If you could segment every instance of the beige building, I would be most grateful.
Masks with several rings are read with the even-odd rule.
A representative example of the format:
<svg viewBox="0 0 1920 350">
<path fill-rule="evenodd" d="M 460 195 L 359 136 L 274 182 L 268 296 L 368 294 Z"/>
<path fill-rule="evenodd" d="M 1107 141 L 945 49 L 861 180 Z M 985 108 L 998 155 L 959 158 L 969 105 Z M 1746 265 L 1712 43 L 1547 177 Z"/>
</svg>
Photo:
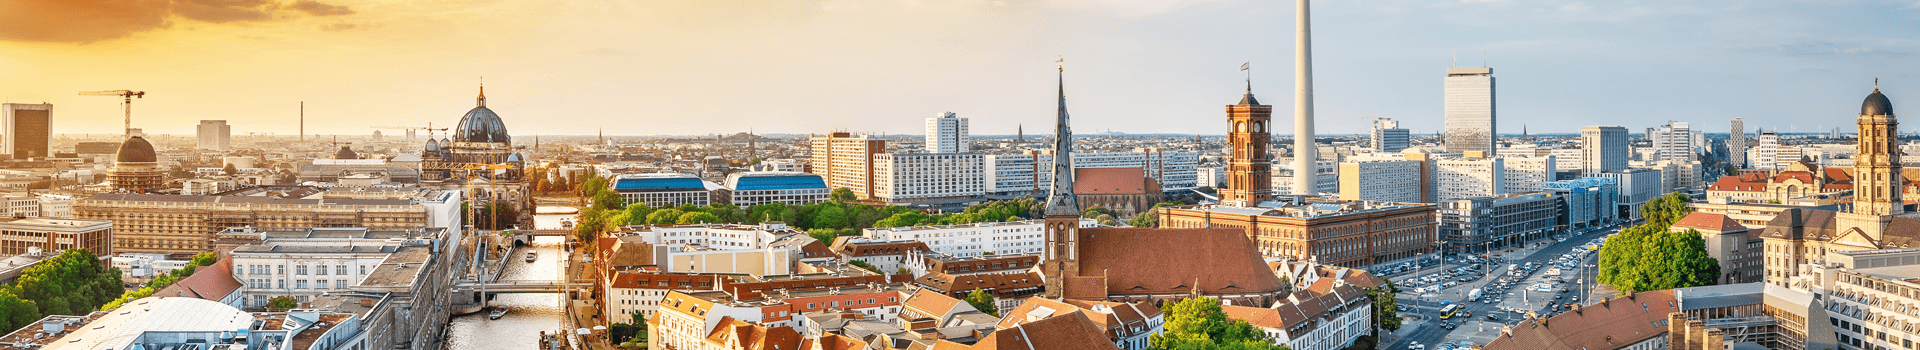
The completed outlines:
<svg viewBox="0 0 1920 350">
<path fill-rule="evenodd" d="M 31 248 L 38 248 L 42 251 L 56 253 L 69 249 L 81 248 L 86 249 L 100 256 L 111 256 L 115 254 L 112 244 L 114 223 L 109 221 L 42 218 L 0 218 L 0 256 L 10 256 L 28 253 Z"/>
<path fill-rule="evenodd" d="M 72 208 L 79 219 L 112 221 L 119 228 L 113 238 L 113 252 L 176 254 L 214 251 L 213 239 L 216 233 L 231 227 L 254 227 L 262 230 L 281 231 L 316 228 L 360 227 L 382 231 L 419 229 L 430 226 L 430 205 L 407 199 L 361 200 L 349 199 L 277 199 L 266 197 L 166 195 L 108 193 L 93 196 L 76 202 Z M 453 207 L 458 208 L 457 196 L 453 196 Z"/>
<path fill-rule="evenodd" d="M 1338 172 L 1341 200 L 1357 200 L 1414 203 L 1423 201 L 1425 191 L 1423 177 L 1423 162 L 1412 160 L 1388 160 L 1382 161 L 1342 162 Z"/>
<path fill-rule="evenodd" d="M 830 189 L 849 188 L 859 199 L 870 199 L 876 195 L 872 180 L 874 176 L 873 155 L 886 152 L 885 140 L 871 139 L 866 135 L 855 136 L 846 132 L 836 132 L 821 136 L 810 137 L 811 153 L 809 162 L 810 172 L 822 176 Z"/>
</svg>

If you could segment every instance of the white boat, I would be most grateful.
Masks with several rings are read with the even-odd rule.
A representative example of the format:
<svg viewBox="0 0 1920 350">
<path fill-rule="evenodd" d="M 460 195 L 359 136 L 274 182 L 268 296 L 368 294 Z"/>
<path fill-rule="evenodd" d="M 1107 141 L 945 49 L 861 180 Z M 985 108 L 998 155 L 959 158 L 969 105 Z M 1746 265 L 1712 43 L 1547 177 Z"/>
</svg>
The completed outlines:
<svg viewBox="0 0 1920 350">
<path fill-rule="evenodd" d="M 504 308 L 497 308 L 492 309 L 489 313 L 489 319 L 495 320 L 499 319 L 503 317 L 508 313 L 508 309 Z"/>
</svg>

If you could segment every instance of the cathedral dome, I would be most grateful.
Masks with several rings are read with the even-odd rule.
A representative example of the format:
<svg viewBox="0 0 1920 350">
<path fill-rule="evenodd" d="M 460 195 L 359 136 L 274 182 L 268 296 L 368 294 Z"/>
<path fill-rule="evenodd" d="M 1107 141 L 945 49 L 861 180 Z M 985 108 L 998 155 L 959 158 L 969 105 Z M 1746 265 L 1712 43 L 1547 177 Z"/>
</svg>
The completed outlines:
<svg viewBox="0 0 1920 350">
<path fill-rule="evenodd" d="M 440 149 L 440 144 L 438 140 L 429 138 L 425 146 L 425 152 L 438 152 Z"/>
<path fill-rule="evenodd" d="M 335 155 L 335 159 L 357 159 L 361 158 L 353 151 L 347 146 L 342 146 Z"/>
<path fill-rule="evenodd" d="M 150 143 L 139 136 L 133 136 L 124 142 L 116 153 L 116 162 L 125 163 L 153 163 L 157 162 L 157 157 L 153 147 Z"/>
<path fill-rule="evenodd" d="M 455 142 L 511 143 L 506 127 L 498 115 L 485 106 L 484 90 L 477 98 L 477 106 L 465 114 L 456 128 L 453 132 Z"/>
<path fill-rule="evenodd" d="M 1890 100 L 1876 88 L 1871 94 L 1867 96 L 1863 103 L 1861 114 L 1866 116 L 1881 115 L 1893 115 Z"/>
</svg>

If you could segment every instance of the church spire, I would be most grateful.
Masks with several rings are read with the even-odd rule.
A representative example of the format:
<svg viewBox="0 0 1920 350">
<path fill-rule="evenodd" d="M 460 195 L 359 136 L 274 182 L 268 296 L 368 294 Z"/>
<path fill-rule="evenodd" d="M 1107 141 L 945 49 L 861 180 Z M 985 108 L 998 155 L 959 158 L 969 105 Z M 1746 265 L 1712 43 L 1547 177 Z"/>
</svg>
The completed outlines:
<svg viewBox="0 0 1920 350">
<path fill-rule="evenodd" d="M 484 82 L 482 82 L 479 87 L 479 93 L 477 97 L 477 107 L 486 107 L 485 102 L 486 98 L 484 94 Z"/>
<path fill-rule="evenodd" d="M 1081 210 L 1073 193 L 1073 177 L 1072 164 L 1073 140 L 1070 128 L 1070 120 L 1064 96 L 1064 65 L 1059 68 L 1059 77 L 1057 122 L 1053 156 L 1054 162 L 1050 192 L 1044 214 L 1048 216 L 1061 215 L 1078 215 Z"/>
</svg>

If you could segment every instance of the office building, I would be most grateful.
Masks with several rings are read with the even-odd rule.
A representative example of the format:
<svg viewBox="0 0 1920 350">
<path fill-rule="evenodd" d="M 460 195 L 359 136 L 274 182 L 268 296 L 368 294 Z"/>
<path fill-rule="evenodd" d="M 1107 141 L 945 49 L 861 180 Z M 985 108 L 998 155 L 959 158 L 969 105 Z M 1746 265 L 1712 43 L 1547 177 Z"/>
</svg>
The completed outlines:
<svg viewBox="0 0 1920 350">
<path fill-rule="evenodd" d="M 1781 144 L 1780 137 L 1772 131 L 1760 131 L 1757 136 L 1757 145 L 1748 152 L 1748 167 L 1753 169 L 1768 170 L 1777 170 L 1799 160 L 1798 147 L 1789 147 Z"/>
<path fill-rule="evenodd" d="M 1660 170 L 1662 175 L 1662 181 L 1665 192 L 1690 192 L 1701 187 L 1702 167 L 1699 161 L 1685 161 L 1668 159 L 1656 161 L 1634 161 L 1629 163 L 1635 167 Z"/>
<path fill-rule="evenodd" d="M 1648 129 L 1646 134 L 1657 154 L 1652 158 L 1643 157 L 1643 160 L 1650 160 L 1692 161 L 1697 160 L 1697 154 L 1704 145 L 1698 142 L 1699 135 L 1691 129 L 1688 123 L 1671 121 L 1659 127 Z"/>
<path fill-rule="evenodd" d="M 856 136 L 846 132 L 835 132 L 825 135 L 811 136 L 809 141 L 811 145 L 809 163 L 810 171 L 823 177 L 830 189 L 848 188 L 860 199 L 869 199 L 874 197 L 872 155 L 886 152 L 885 140 L 872 139 L 867 135 Z"/>
<path fill-rule="evenodd" d="M 938 116 L 926 119 L 925 150 L 929 153 L 961 153 L 970 151 L 970 140 L 968 126 L 968 118 L 958 118 L 954 112 L 945 112 Z"/>
<path fill-rule="evenodd" d="M 768 203 L 782 203 L 792 205 L 803 205 L 829 200 L 830 192 L 821 176 L 809 173 L 774 171 L 734 172 L 728 175 L 724 186 L 729 192 L 729 203 L 743 207 Z"/>
<path fill-rule="evenodd" d="M 1640 168 L 1629 168 L 1619 172 L 1602 173 L 1597 176 L 1611 179 L 1616 183 L 1619 194 L 1616 204 L 1618 208 L 1618 216 L 1623 219 L 1636 219 L 1641 217 L 1640 206 L 1650 200 L 1666 194 L 1665 185 L 1660 170 Z"/>
<path fill-rule="evenodd" d="M 1556 159 L 1552 156 L 1537 156 L 1533 157 L 1513 156 L 1502 156 L 1502 168 L 1505 173 L 1502 177 L 1501 182 L 1503 194 L 1534 192 L 1542 190 L 1545 183 L 1555 181 L 1558 172 Z"/>
<path fill-rule="evenodd" d="M 1728 153 L 1728 161 L 1730 164 L 1740 168 L 1746 168 L 1748 165 L 1746 156 L 1747 142 L 1747 136 L 1745 133 L 1743 118 L 1732 118 L 1729 139 L 1727 143 Z"/>
<path fill-rule="evenodd" d="M 1423 186 L 1423 162 L 1411 160 L 1379 160 L 1377 161 L 1342 162 L 1338 173 L 1341 199 L 1357 201 L 1378 201 L 1408 203 L 1423 202 L 1424 194 L 1426 190 Z"/>
<path fill-rule="evenodd" d="M 1555 170 L 1561 172 L 1572 172 L 1576 174 L 1583 173 L 1585 150 L 1576 148 L 1571 149 L 1550 149 L 1547 154 L 1555 159 Z"/>
<path fill-rule="evenodd" d="M 0 124 L 1 129 L 0 139 L 4 139 L 3 151 L 14 159 L 26 159 L 52 157 L 51 140 L 53 135 L 52 124 L 52 113 L 53 105 L 45 103 L 40 104 L 6 103 L 0 106 Z"/>
<path fill-rule="evenodd" d="M 1297 197 L 1288 197 L 1282 202 L 1256 207 L 1236 207 L 1220 205 L 1158 208 L 1157 212 L 1161 228 L 1234 228 L 1252 238 L 1261 255 L 1303 261 L 1315 261 L 1323 264 L 1361 268 L 1431 253 L 1437 215 L 1434 204 L 1314 200 L 1302 200 Z M 1281 235 L 1274 232 L 1324 232 L 1320 235 Z"/>
<path fill-rule="evenodd" d="M 1371 143 L 1375 151 L 1386 153 L 1398 152 L 1410 146 L 1410 135 L 1408 129 L 1400 128 L 1397 121 L 1387 118 L 1380 118 L 1375 121 L 1371 136 Z"/>
<path fill-rule="evenodd" d="M 1438 227 L 1439 239 L 1445 242 L 1445 249 L 1452 254 L 1484 254 L 1493 250 L 1519 246 L 1527 242 L 1544 238 L 1558 228 L 1560 199 L 1546 192 L 1457 199 L 1439 202 L 1440 223 Z"/>
<path fill-rule="evenodd" d="M 1505 158 L 1481 158 L 1476 152 L 1465 157 L 1440 158 L 1432 162 L 1433 171 L 1430 179 L 1433 183 L 1433 190 L 1438 201 L 1449 201 L 1457 199 L 1494 196 L 1506 193 L 1505 178 L 1508 174 L 1504 165 Z"/>
<path fill-rule="evenodd" d="M 1612 179 L 1601 177 L 1587 177 L 1570 180 L 1555 181 L 1543 184 L 1543 190 L 1561 198 L 1564 203 L 1564 209 L 1560 214 L 1569 228 L 1584 228 L 1601 226 L 1615 222 L 1617 215 L 1617 203 L 1619 196 L 1617 185 Z"/>
<path fill-rule="evenodd" d="M 85 249 L 99 256 L 110 256 L 115 254 L 114 243 L 114 221 L 41 218 L 10 218 L 0 218 L 0 256 L 8 256 L 25 254 L 31 251 L 60 252 L 70 249 Z"/>
<path fill-rule="evenodd" d="M 1453 67 L 1447 69 L 1447 75 L 1444 81 L 1444 112 L 1445 134 L 1444 143 L 1446 151 L 1452 153 L 1475 151 L 1485 152 L 1490 156 L 1495 155 L 1498 138 L 1495 97 L 1495 81 L 1490 67 Z"/>
<path fill-rule="evenodd" d="M 684 205 L 707 206 L 714 202 L 714 192 L 709 187 L 707 182 L 695 176 L 676 173 L 653 173 L 649 174 L 630 174 L 616 176 L 612 181 L 612 189 L 624 198 L 624 204 L 643 203 L 651 207 L 673 207 Z"/>
<path fill-rule="evenodd" d="M 1583 154 L 1581 171 L 1586 176 L 1595 176 L 1595 174 L 1620 171 L 1628 168 L 1630 142 L 1626 128 L 1617 126 L 1589 126 L 1582 129 L 1581 136 Z"/>
<path fill-rule="evenodd" d="M 230 138 L 231 134 L 230 126 L 223 120 L 201 120 L 197 128 L 197 148 L 206 150 L 225 151 L 230 150 L 231 146 Z"/>
</svg>

